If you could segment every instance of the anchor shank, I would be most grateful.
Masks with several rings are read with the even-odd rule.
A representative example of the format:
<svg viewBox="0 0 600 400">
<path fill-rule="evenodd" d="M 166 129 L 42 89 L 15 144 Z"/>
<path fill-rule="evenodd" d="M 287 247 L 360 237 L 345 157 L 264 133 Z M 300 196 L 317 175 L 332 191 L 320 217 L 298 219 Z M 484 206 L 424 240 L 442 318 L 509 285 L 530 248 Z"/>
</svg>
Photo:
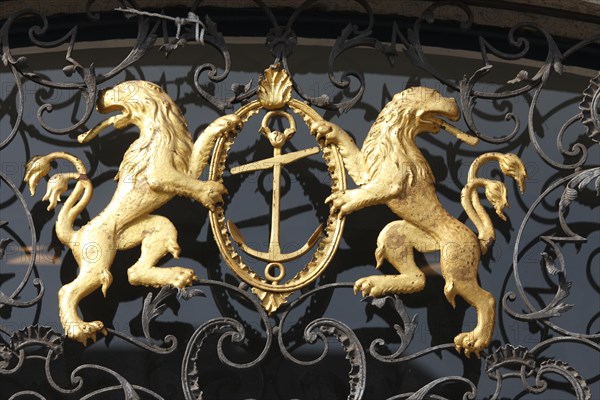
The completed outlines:
<svg viewBox="0 0 600 400">
<path fill-rule="evenodd" d="M 271 226 L 269 248 L 269 254 L 273 257 L 278 257 L 281 253 L 279 239 L 280 241 L 280 191 L 281 169 L 282 165 L 277 161 L 273 166 L 273 176 L 272 197 Z M 281 148 L 278 147 L 274 147 L 273 152 L 273 156 L 276 157 L 281 155 Z"/>
</svg>

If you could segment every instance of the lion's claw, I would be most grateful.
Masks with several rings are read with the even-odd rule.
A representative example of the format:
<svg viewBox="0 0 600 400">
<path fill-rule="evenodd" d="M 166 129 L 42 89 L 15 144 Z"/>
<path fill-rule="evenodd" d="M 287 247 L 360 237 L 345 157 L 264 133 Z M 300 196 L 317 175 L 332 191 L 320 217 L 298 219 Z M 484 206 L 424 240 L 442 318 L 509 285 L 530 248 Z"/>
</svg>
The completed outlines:
<svg viewBox="0 0 600 400">
<path fill-rule="evenodd" d="M 463 349 L 466 357 L 469 358 L 471 354 L 475 354 L 479 359 L 481 351 L 482 351 L 487 347 L 489 343 L 479 334 L 474 331 L 472 332 L 465 332 L 461 333 L 455 337 L 454 342 L 456 351 L 460 353 Z"/>
<path fill-rule="evenodd" d="M 339 192 L 333 193 L 325 199 L 325 204 L 330 204 L 331 212 L 334 213 L 338 212 L 340 217 L 342 217 L 356 211 L 357 207 L 354 201 L 353 194 L 350 190 L 347 192 Z"/>
<path fill-rule="evenodd" d="M 81 321 L 76 323 L 65 324 L 66 328 L 66 333 L 69 338 L 80 342 L 86 347 L 90 338 L 94 344 L 97 339 L 97 333 L 102 333 L 100 334 L 106 335 L 108 331 L 104 328 L 104 324 L 100 321 L 86 322 Z"/>
<path fill-rule="evenodd" d="M 324 140 L 326 146 L 330 145 L 334 145 L 338 144 L 338 131 L 335 126 L 331 123 L 327 121 L 316 121 L 311 125 L 310 130 L 311 134 L 316 136 L 317 141 Z"/>
<path fill-rule="evenodd" d="M 386 276 L 371 276 L 363 278 L 356 281 L 353 288 L 355 294 L 362 293 L 363 297 L 380 297 L 388 293 L 390 290 L 385 283 Z"/>
<path fill-rule="evenodd" d="M 182 289 L 188 286 L 190 286 L 195 282 L 199 280 L 195 273 L 192 269 L 180 267 L 171 267 L 170 270 L 173 274 L 170 281 L 170 285 L 177 288 Z"/>
<path fill-rule="evenodd" d="M 223 196 L 227 194 L 228 192 L 224 185 L 222 183 L 214 181 L 205 181 L 203 190 L 200 194 L 197 200 L 207 208 L 211 211 L 215 211 L 216 206 L 223 203 Z"/>
<path fill-rule="evenodd" d="M 331 210 L 333 213 L 338 212 L 340 213 L 340 216 L 344 216 L 343 215 L 342 209 L 345 203 L 344 193 L 336 192 L 337 193 L 333 193 L 325 199 L 325 203 L 330 205 Z"/>
<path fill-rule="evenodd" d="M 236 114 L 229 114 L 218 118 L 214 123 L 221 125 L 219 130 L 221 134 L 225 136 L 230 135 L 236 135 L 241 129 L 243 125 L 242 119 Z"/>
<path fill-rule="evenodd" d="M 354 294 L 359 294 L 357 293 L 362 292 L 363 297 L 366 297 L 371 295 L 370 293 L 372 288 L 372 284 L 368 278 L 362 278 L 355 282 L 355 283 L 353 288 Z"/>
</svg>

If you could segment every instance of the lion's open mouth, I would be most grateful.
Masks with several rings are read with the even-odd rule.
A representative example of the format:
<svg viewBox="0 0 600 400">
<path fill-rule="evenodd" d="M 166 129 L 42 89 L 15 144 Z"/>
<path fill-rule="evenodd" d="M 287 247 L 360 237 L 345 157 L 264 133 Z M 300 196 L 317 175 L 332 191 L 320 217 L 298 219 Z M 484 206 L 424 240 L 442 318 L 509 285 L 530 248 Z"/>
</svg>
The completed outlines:
<svg viewBox="0 0 600 400">
<path fill-rule="evenodd" d="M 99 123 L 91 129 L 82 134 L 79 135 L 77 139 L 81 144 L 89 141 L 96 137 L 100 132 L 111 125 L 113 125 L 117 128 L 122 128 L 130 118 L 129 110 L 121 104 L 114 102 L 114 96 L 113 89 L 108 89 L 106 90 L 101 90 L 98 95 L 96 106 L 97 111 L 104 114 L 119 110 L 122 114 L 115 115 L 108 118 Z"/>
<path fill-rule="evenodd" d="M 103 130 L 107 128 L 111 125 L 115 125 L 116 129 L 121 127 L 119 125 L 121 121 L 125 121 L 128 116 L 128 112 L 124 112 L 118 115 L 112 116 L 102 121 L 92 128 L 82 134 L 78 135 L 77 139 L 79 143 L 85 143 L 93 139 Z"/>
<path fill-rule="evenodd" d="M 129 114 L 126 109 L 122 109 L 123 112 L 121 114 L 112 116 L 102 121 L 95 126 L 91 129 L 82 134 L 78 135 L 77 139 L 79 143 L 85 143 L 91 140 L 97 136 L 100 132 L 111 125 L 113 125 L 117 128 L 122 128 L 122 125 L 127 125 L 122 122 L 128 121 Z"/>
<path fill-rule="evenodd" d="M 477 145 L 480 139 L 476 137 L 462 131 L 454 126 L 443 120 L 439 118 L 430 115 L 425 116 L 422 120 L 429 122 L 443 129 L 454 136 L 458 139 L 472 146 Z M 457 121 L 458 117 L 454 118 L 454 114 L 453 116 L 448 115 L 449 118 Z"/>
<path fill-rule="evenodd" d="M 470 145 L 475 145 L 479 142 L 478 138 L 464 132 L 442 119 L 442 118 L 454 121 L 458 121 L 461 115 L 461 111 L 456 102 L 453 98 L 440 97 L 439 93 L 434 91 L 438 95 L 431 95 L 425 98 L 422 111 L 417 114 L 420 123 L 423 123 L 423 130 L 437 133 L 439 129 L 443 129 L 454 136 L 458 139 Z"/>
</svg>

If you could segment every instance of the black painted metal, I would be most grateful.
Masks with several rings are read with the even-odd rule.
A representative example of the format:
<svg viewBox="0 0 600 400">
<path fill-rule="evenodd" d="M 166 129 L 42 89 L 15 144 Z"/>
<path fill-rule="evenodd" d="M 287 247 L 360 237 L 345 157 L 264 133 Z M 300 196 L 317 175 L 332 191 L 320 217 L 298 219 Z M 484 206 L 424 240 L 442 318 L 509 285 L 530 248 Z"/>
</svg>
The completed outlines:
<svg viewBox="0 0 600 400">
<path fill-rule="evenodd" d="M 578 113 L 568 120 L 556 135 L 556 150 L 568 163 L 547 154 L 539 144 L 534 122 L 538 97 L 549 80 L 562 72 L 564 63 L 584 49 L 598 55 L 599 34 L 563 50 L 542 27 L 524 23 L 518 24 L 508 31 L 507 42 L 515 51 L 511 53 L 502 52 L 483 36 L 478 37 L 484 67 L 468 73 L 461 82 L 455 83 L 431 65 L 422 47 L 422 28 L 435 24 L 434 11 L 449 5 L 459 7 L 464 15 L 460 28 L 468 33 L 472 23 L 470 7 L 462 3 L 435 3 L 408 27 L 405 23 L 389 25 L 389 17 L 380 25 L 367 1 L 357 0 L 364 10 L 362 24 L 349 23 L 338 33 L 329 58 L 329 79 L 342 96 L 339 101 L 326 94 L 312 96 L 296 82 L 294 88 L 297 94 L 315 107 L 342 113 L 353 108 L 364 94 L 365 82 L 362 71 L 335 72 L 336 59 L 351 48 L 369 47 L 383 53 L 391 63 L 402 53 L 415 65 L 447 87 L 457 91 L 468 129 L 491 144 L 510 143 L 526 123 L 530 142 L 547 166 L 557 170 L 556 179 L 531 205 L 519 229 L 513 251 L 513 275 L 516 292 L 507 292 L 502 301 L 502 311 L 512 319 L 540 324 L 550 332 L 546 339 L 528 348 L 507 343 L 498 344 L 485 355 L 484 378 L 497 382 L 495 393 L 478 393 L 477 382 L 465 376 L 448 376 L 436 379 L 414 392 L 388 394 L 388 399 L 446 399 L 439 388 L 450 383 L 459 388 L 463 399 L 483 398 L 500 399 L 505 384 L 522 385 L 523 393 L 542 394 L 555 383 L 548 376 L 557 375 L 565 380 L 564 391 L 579 399 L 592 399 L 587 383 L 573 367 L 563 361 L 544 358 L 543 351 L 556 344 L 575 343 L 600 352 L 600 334 L 591 332 L 573 332 L 560 326 L 559 316 L 571 307 L 565 303 L 572 286 L 567 277 L 567 266 L 572 262 L 563 258 L 560 246 L 565 243 L 583 243 L 587 240 L 570 228 L 565 219 L 569 206 L 587 186 L 600 190 L 600 167 L 585 167 L 589 145 L 575 143 L 565 148 L 562 135 L 573 123 L 583 124 L 586 137 L 597 143 L 600 137 L 600 73 L 590 80 L 589 86 L 582 94 Z M 119 337 L 147 352 L 163 357 L 184 352 L 180 358 L 182 391 L 186 399 L 201 399 L 203 391 L 200 374 L 211 367 L 201 363 L 203 350 L 216 338 L 217 358 L 222 364 L 235 369 L 253 369 L 275 354 L 299 365 L 315 365 L 329 354 L 329 337 L 339 342 L 349 366 L 347 392 L 342 396 L 353 400 L 364 399 L 369 367 L 374 363 L 399 365 L 432 353 L 454 351 L 451 343 L 441 344 L 413 353 L 407 352 L 419 322 L 405 307 L 399 296 L 369 301 L 373 309 L 384 311 L 394 317 L 390 335 L 367 342 L 342 321 L 323 317 L 311 318 L 310 308 L 290 329 L 286 323 L 289 316 L 301 303 L 322 298 L 332 291 L 348 290 L 352 283 L 330 283 L 308 290 L 273 317 L 268 316 L 244 284 L 237 286 L 216 280 L 203 280 L 197 285 L 219 289 L 223 316 L 205 322 L 195 330 L 187 343 L 178 343 L 177 337 L 169 334 L 158 343 L 152 334 L 153 323 L 164 311 L 167 303 L 176 299 L 192 303 L 205 294 L 196 287 L 183 291 L 167 287 L 147 295 L 141 313 L 143 338 L 109 328 L 109 335 Z M 54 106 L 49 103 L 40 106 L 37 116 L 42 127 L 52 134 L 63 135 L 74 132 L 86 123 L 92 112 L 99 85 L 135 63 L 158 44 L 165 53 L 184 51 L 185 42 L 199 39 L 196 26 L 183 24 L 179 37 L 173 38 L 174 22 L 158 16 L 137 13 L 135 2 L 125 2 L 129 10 L 109 13 L 110 18 L 123 13 L 130 17 L 127 30 L 136 25 L 136 41 L 129 54 L 109 72 L 97 75 L 93 65 L 85 66 L 70 56 L 78 37 L 76 25 L 65 35 L 50 42 L 37 39 L 50 28 L 48 19 L 27 10 L 8 18 L 1 27 L 2 59 L 13 75 L 18 93 L 13 128 L 2 141 L 0 148 L 4 152 L 15 138 L 23 117 L 23 82 L 31 81 L 48 88 L 73 91 L 85 104 L 85 112 L 68 128 L 56 128 L 44 120 Z M 33 325 L 15 331 L 0 324 L 0 379 L 8 379 L 35 360 L 44 362 L 46 387 L 52 395 L 32 390 L 7 394 L 9 399 L 34 398 L 89 398 L 163 399 L 165 395 L 128 382 L 127 378 L 107 366 L 69 361 L 66 355 L 69 345 L 62 336 L 49 327 Z M 549 251 L 542 254 L 547 272 L 558 280 L 555 297 L 541 308 L 530 301 L 520 280 L 519 267 L 522 233 L 534 211 L 554 189 L 564 188 L 556 214 L 565 235 L 540 235 L 539 239 L 548 245 Z M 225 66 L 220 74 L 214 64 L 198 65 L 193 73 L 196 92 L 219 110 L 229 110 L 255 95 L 256 83 L 233 83 L 233 96 L 224 99 L 209 91 L 205 83 L 218 83 L 227 79 L 232 66 L 224 34 L 217 25 L 218 19 L 203 17 L 202 39 L 222 55 Z M 64 75 L 79 77 L 76 81 L 63 82 L 53 81 L 27 68 L 27 57 L 13 57 L 10 40 L 14 30 L 24 17 L 30 22 L 34 16 L 38 24 L 27 30 L 32 44 L 42 48 L 68 43 Z M 260 1 L 256 0 L 255 19 L 259 9 L 262 14 L 261 29 L 266 30 L 266 43 L 275 61 L 289 69 L 288 61 L 297 43 L 296 24 L 315 1 L 309 0 L 283 18 L 284 14 L 272 11 Z M 11 293 L 0 292 L 0 309 L 34 307 L 44 296 L 44 283 L 34 277 L 37 239 L 31 214 L 18 186 L 3 173 L 0 177 L 21 204 L 30 232 L 31 260 L 16 290 Z M 482 91 L 478 85 L 494 65 L 490 54 L 509 61 L 531 57 L 530 43 L 524 33 L 527 29 L 538 40 L 542 37 L 547 50 L 544 63 L 532 77 L 520 72 L 504 91 Z M 514 130 L 500 137 L 488 137 L 478 130 L 474 116 L 477 101 L 511 99 L 523 94 L 531 95 L 528 120 L 523 122 L 509 112 L 504 117 L 514 123 Z M 226 304 L 232 295 L 241 300 L 260 318 L 260 326 L 249 324 Z M 290 343 L 322 343 L 322 352 L 310 360 L 298 359 L 292 352 Z M 249 362 L 234 361 L 226 353 L 232 344 L 255 351 Z M 26 284 L 36 286 L 38 294 L 34 298 L 23 300 L 19 296 Z M 52 374 L 65 359 L 71 368 L 69 375 L 58 379 Z M 102 26 L 103 15 L 89 11 L 87 24 Z M 103 376 L 99 387 L 85 385 L 88 374 Z M 381 32 L 383 26 L 390 27 L 388 43 L 373 32 Z M 381 350 L 389 343 L 399 343 L 397 349 L 390 353 Z M 527 309 L 515 311 L 511 304 L 518 299 Z M 204 16 L 202 7 L 195 5 L 188 11 Z M 358 89 L 350 94 L 347 90 L 352 82 Z M 3 251 L 9 240 L 3 238 L 0 242 Z"/>
</svg>

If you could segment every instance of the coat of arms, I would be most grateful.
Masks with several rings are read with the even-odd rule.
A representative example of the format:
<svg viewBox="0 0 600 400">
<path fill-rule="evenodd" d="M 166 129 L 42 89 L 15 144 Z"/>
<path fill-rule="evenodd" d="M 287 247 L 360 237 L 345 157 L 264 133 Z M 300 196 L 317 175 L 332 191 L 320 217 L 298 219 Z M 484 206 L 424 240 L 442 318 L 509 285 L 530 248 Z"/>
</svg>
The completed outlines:
<svg viewBox="0 0 600 400">
<path fill-rule="evenodd" d="M 274 65 L 266 70 L 259 83 L 257 99 L 246 104 L 232 114 L 217 118 L 193 143 L 184 115 L 159 85 L 143 81 L 127 81 L 100 92 L 97 102 L 98 112 L 120 111 L 78 137 L 80 142 L 87 142 L 112 125 L 119 130 L 133 124 L 139 128 L 139 138 L 129 147 L 119 168 L 117 188 L 110 203 L 102 212 L 78 230 L 73 227 L 75 220 L 90 200 L 93 190 L 83 163 L 68 153 L 58 152 L 32 158 L 28 164 L 25 178 L 33 195 L 39 181 L 50 172 L 52 160 L 65 159 L 75 165 L 76 171 L 51 175 L 44 200 L 49 200 L 49 209 L 55 208 L 71 180 L 76 182 L 58 214 L 56 232 L 59 240 L 71 249 L 80 269 L 79 276 L 59 290 L 59 313 L 66 335 L 85 344 L 105 329 L 102 321 L 84 322 L 76 310 L 81 299 L 100 288 L 105 294 L 112 281 L 111 267 L 116 251 L 141 246 L 141 257 L 128 270 L 128 281 L 134 285 L 187 287 L 198 278 L 192 269 L 181 267 L 159 267 L 160 259 L 169 253 L 177 258 L 180 251 L 175 227 L 166 217 L 151 214 L 175 196 L 184 196 L 198 201 L 210 210 L 210 221 L 214 237 L 224 261 L 257 294 L 267 312 L 275 312 L 291 294 L 311 283 L 328 267 L 339 245 L 346 215 L 372 205 L 385 204 L 400 218 L 388 225 L 379 233 L 375 258 L 377 267 L 387 260 L 399 273 L 395 276 L 376 275 L 357 280 L 354 290 L 366 296 L 412 293 L 424 289 L 425 277 L 414 261 L 413 252 L 440 252 L 441 270 L 445 280 L 444 294 L 451 305 L 459 295 L 477 310 L 478 323 L 474 330 L 455 336 L 456 350 L 478 355 L 491 341 L 495 320 L 495 299 L 476 282 L 479 259 L 493 244 L 495 236 L 490 217 L 480 202 L 477 190 L 481 187 L 500 218 L 508 204 L 504 183 L 477 176 L 478 169 L 484 162 L 497 161 L 503 174 L 514 178 L 523 191 L 526 174 L 522 161 L 513 154 L 485 153 L 473 162 L 460 201 L 477 230 L 477 235 L 446 211 L 437 198 L 431 169 L 414 141 L 417 135 L 445 130 L 470 145 L 475 145 L 478 139 L 451 126 L 445 119 L 456 121 L 461 115 L 455 99 L 443 97 L 433 89 L 417 87 L 401 91 L 385 106 L 370 130 L 361 151 L 343 129 L 325 120 L 304 102 L 292 98 L 293 83 L 286 70 Z M 318 152 L 324 158 L 331 180 L 331 195 L 325 200 L 330 206 L 328 219 L 311 233 L 304 244 L 290 251 L 282 249 L 280 238 L 280 189 L 282 167 Z M 272 170 L 271 224 L 267 251 L 257 249 L 247 242 L 233 220 L 228 219 L 222 206 L 227 190 L 221 178 L 226 170 L 235 175 L 261 170 Z M 230 168 L 226 160 L 229 150 L 249 119 L 262 117 L 259 130 L 273 148 L 271 157 Z M 316 141 L 313 147 L 292 151 L 286 145 L 296 132 L 297 123 L 305 123 Z M 286 263 L 311 253 L 310 261 L 292 276 L 287 275 Z M 284 120 L 287 126 L 281 132 L 270 127 L 274 118 Z M 247 264 L 248 257 L 265 264 L 262 271 L 256 271 Z M 352 178 L 358 188 L 347 190 L 346 173 Z M 197 179 L 209 164 L 208 180 Z"/>
</svg>

